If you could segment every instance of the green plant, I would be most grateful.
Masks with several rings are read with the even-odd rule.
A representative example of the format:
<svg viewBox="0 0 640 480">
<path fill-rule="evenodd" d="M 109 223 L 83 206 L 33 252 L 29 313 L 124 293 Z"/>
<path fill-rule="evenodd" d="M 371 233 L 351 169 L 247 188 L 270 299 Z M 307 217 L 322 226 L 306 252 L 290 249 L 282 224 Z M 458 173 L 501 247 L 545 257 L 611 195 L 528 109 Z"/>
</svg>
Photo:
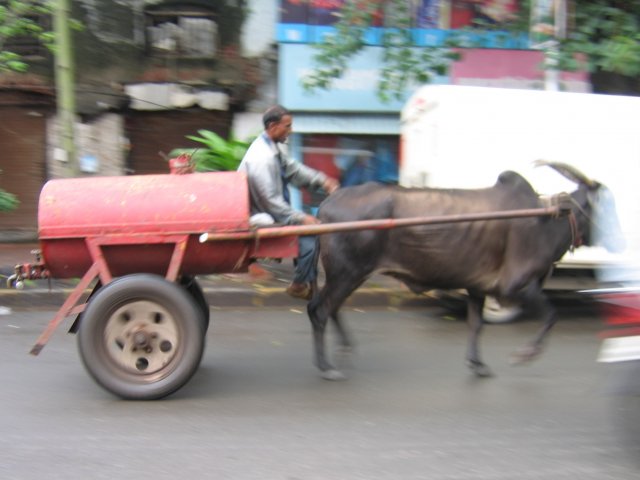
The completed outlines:
<svg viewBox="0 0 640 480">
<path fill-rule="evenodd" d="M 0 188 L 0 212 L 5 211 L 10 211 L 15 209 L 20 203 L 16 196 Z M 3 172 L 0 170 L 0 174 Z"/>
<path fill-rule="evenodd" d="M 172 150 L 169 154 L 169 158 L 174 158 L 180 155 L 185 154 L 190 156 L 192 161 L 195 165 L 195 170 L 200 172 L 213 171 L 227 171 L 236 170 L 250 144 L 249 142 L 240 141 L 231 136 L 226 140 L 212 131 L 206 130 L 198 130 L 199 136 L 189 135 L 185 138 L 204 144 L 205 148 L 179 148 Z"/>
<path fill-rule="evenodd" d="M 384 101 L 394 98 L 402 98 L 407 85 L 427 83 L 447 71 L 450 65 L 464 56 L 464 47 L 482 48 L 464 37 L 466 33 L 499 29 L 507 40 L 509 35 L 519 36 L 528 32 L 531 26 L 531 10 L 534 0 L 520 0 L 518 9 L 508 21 L 494 24 L 475 18 L 473 24 L 464 29 L 450 31 L 448 39 L 442 47 L 414 47 L 411 35 L 411 12 L 406 7 L 412 3 L 405 0 L 381 0 L 365 2 L 361 0 L 344 0 L 336 15 L 338 20 L 333 26 L 333 33 L 324 37 L 322 42 L 315 45 L 314 68 L 302 78 L 302 85 L 309 91 L 332 89 L 332 81 L 345 76 L 355 55 L 367 46 L 364 37 L 368 27 L 373 26 L 379 9 L 385 12 L 385 32 L 382 39 L 382 63 L 378 79 L 378 95 Z M 567 36 L 558 40 L 557 52 L 550 51 L 556 58 L 556 68 L 562 71 L 589 70 L 595 92 L 612 92 L 636 95 L 640 93 L 640 2 L 616 0 L 567 0 Z M 554 42 L 547 42 L 548 51 Z M 547 5 L 558 2 L 540 2 Z M 391 17 L 391 23 L 387 23 L 387 16 Z"/>
<path fill-rule="evenodd" d="M 10 211 L 15 209 L 19 205 L 19 201 L 15 195 L 0 189 L 0 211 Z"/>
<path fill-rule="evenodd" d="M 0 2 L 0 73 L 9 72 L 25 72 L 28 68 L 26 61 L 21 55 L 10 50 L 11 46 L 11 39 L 16 39 L 30 37 L 36 39 L 45 47 L 51 51 L 55 51 L 56 34 L 43 27 L 39 21 L 39 17 L 46 18 L 54 16 L 55 2 L 50 0 L 6 0 Z M 70 19 L 69 23 L 74 30 L 82 30 L 82 24 L 74 19 Z"/>
</svg>

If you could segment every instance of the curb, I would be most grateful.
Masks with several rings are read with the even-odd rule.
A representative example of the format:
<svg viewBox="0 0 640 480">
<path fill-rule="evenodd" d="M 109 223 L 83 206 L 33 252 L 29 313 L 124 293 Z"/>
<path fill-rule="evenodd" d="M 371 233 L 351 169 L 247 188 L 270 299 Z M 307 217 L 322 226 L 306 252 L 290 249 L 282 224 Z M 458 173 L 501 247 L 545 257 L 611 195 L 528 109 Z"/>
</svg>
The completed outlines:
<svg viewBox="0 0 640 480">
<path fill-rule="evenodd" d="M 209 305 L 213 307 L 277 307 L 306 308 L 307 301 L 293 298 L 287 294 L 284 288 L 257 288 L 253 290 L 231 289 L 209 289 L 205 288 L 204 293 Z M 406 291 L 380 288 L 365 288 L 355 291 L 344 304 L 353 308 L 369 308 L 422 306 L 432 301 L 432 297 L 424 296 L 419 296 Z"/>
<path fill-rule="evenodd" d="M 235 307 L 256 308 L 265 308 L 272 307 L 305 309 L 306 305 L 305 301 L 293 298 L 287 294 L 284 288 L 255 286 L 254 288 L 222 287 L 217 288 L 207 287 L 203 288 L 204 295 L 211 308 L 231 308 Z M 408 291 L 383 288 L 371 288 L 363 287 L 352 294 L 344 305 L 354 308 L 418 307 L 433 303 L 434 299 L 425 295 L 419 296 Z M 61 288 L 35 288 L 20 290 L 4 289 L 0 291 L 0 306 L 18 310 L 42 308 L 58 310 L 74 289 L 67 287 Z"/>
</svg>

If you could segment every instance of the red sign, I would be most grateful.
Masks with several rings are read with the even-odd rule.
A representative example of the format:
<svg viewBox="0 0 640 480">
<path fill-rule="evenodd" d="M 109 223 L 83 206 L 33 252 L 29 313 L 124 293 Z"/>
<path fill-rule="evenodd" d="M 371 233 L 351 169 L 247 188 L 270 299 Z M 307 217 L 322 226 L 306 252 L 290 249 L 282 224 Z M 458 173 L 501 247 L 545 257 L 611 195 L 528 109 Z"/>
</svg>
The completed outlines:
<svg viewBox="0 0 640 480">
<path fill-rule="evenodd" d="M 463 59 L 452 64 L 450 72 L 451 84 L 513 88 L 543 88 L 545 74 L 542 68 L 544 57 L 542 51 L 524 50 L 474 49 L 459 50 Z M 561 72 L 560 77 L 562 89 L 569 91 L 587 92 L 591 90 L 587 73 L 583 72 Z"/>
</svg>

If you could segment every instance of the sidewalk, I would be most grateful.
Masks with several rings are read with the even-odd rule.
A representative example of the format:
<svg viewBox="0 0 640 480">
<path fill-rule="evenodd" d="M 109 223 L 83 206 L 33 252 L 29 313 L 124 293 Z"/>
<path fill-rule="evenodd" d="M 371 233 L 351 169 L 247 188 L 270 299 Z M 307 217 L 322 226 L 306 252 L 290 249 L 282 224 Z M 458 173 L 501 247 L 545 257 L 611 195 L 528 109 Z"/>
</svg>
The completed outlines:
<svg viewBox="0 0 640 480">
<path fill-rule="evenodd" d="M 293 264 L 291 259 L 285 259 L 281 263 L 269 262 L 254 264 L 248 273 L 232 274 L 202 275 L 197 278 L 211 307 L 287 307 L 304 309 L 307 302 L 288 296 L 285 291 L 293 275 Z M 7 278 L 14 273 L 14 265 L 22 263 L 35 262 L 35 257 L 30 251 L 40 248 L 37 243 L 0 243 L 0 307 L 19 309 L 36 307 L 58 309 L 77 284 L 77 280 L 48 280 L 28 281 L 22 290 L 9 289 L 6 284 Z M 355 307 L 394 307 L 423 305 L 433 300 L 431 297 L 415 295 L 399 282 L 391 278 L 376 274 L 349 298 L 346 304 Z"/>
</svg>

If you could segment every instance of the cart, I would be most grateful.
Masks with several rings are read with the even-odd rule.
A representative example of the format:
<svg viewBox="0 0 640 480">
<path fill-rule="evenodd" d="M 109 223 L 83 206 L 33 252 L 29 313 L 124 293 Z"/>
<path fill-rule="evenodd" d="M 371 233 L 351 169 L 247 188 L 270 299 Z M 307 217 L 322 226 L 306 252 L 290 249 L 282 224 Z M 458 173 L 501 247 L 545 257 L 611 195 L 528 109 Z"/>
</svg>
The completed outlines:
<svg viewBox="0 0 640 480">
<path fill-rule="evenodd" d="M 175 392 L 188 382 L 199 366 L 204 350 L 210 310 L 197 279 L 198 275 L 247 271 L 250 264 L 258 259 L 294 258 L 297 254 L 297 236 L 329 234 L 344 231 L 399 228 L 420 225 L 564 214 L 565 208 L 558 206 L 544 208 L 434 217 L 400 218 L 302 226 L 280 226 L 252 229 L 249 223 L 249 196 L 246 178 L 241 172 L 211 172 L 211 173 L 58 179 L 46 182 L 39 199 L 38 232 L 41 249 L 35 263 L 18 264 L 9 282 L 13 287 L 26 279 L 79 278 L 77 284 L 36 341 L 30 354 L 38 355 L 65 318 L 76 315 L 69 332 L 77 333 L 80 357 L 88 372 L 98 384 L 119 397 L 144 400 L 161 398 Z"/>
</svg>

